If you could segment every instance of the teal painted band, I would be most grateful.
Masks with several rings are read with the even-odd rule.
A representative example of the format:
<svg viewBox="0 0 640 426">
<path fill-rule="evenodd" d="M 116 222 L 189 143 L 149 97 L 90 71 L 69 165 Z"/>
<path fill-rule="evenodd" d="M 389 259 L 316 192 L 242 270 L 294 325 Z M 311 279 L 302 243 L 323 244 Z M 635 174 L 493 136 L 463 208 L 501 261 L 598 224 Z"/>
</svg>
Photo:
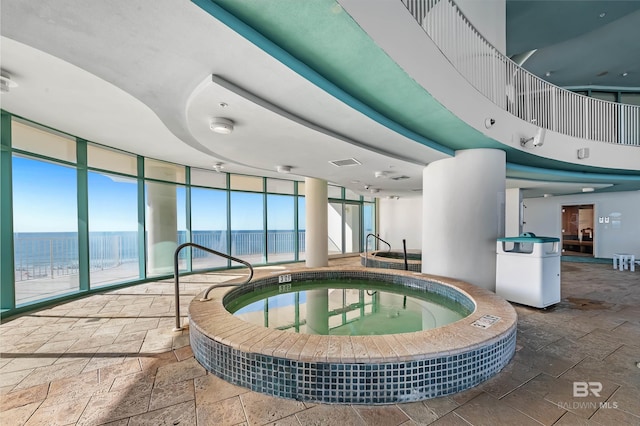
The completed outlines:
<svg viewBox="0 0 640 426">
<path fill-rule="evenodd" d="M 541 168 L 532 166 L 521 165 L 512 163 L 507 163 L 506 167 L 507 171 L 507 177 L 509 177 L 509 171 L 514 171 L 539 174 L 543 174 L 549 176 L 556 176 L 564 178 L 585 179 L 592 181 L 604 181 L 609 182 L 612 180 L 616 180 L 634 182 L 640 182 L 640 172 L 636 175 L 624 175 L 604 174 L 584 172 L 561 170 Z"/>
<path fill-rule="evenodd" d="M 435 150 L 453 156 L 454 150 L 412 131 L 383 115 L 348 93 L 293 56 L 260 33 L 211 0 L 192 0 L 192 2 L 218 20 L 305 79 L 342 102 L 382 125 L 397 133 Z"/>
</svg>

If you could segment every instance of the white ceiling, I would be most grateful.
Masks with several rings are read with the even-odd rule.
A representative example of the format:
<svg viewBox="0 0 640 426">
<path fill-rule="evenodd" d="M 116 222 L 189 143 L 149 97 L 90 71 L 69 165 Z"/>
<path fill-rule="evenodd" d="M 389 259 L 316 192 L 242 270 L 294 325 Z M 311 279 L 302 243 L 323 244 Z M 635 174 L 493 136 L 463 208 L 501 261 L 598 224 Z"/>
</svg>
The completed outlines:
<svg viewBox="0 0 640 426">
<path fill-rule="evenodd" d="M 424 165 L 447 156 L 390 130 L 348 106 L 302 77 L 188 1 L 184 0 L 90 2 L 79 0 L 65 0 L 30 2 L 3 0 L 1 15 L 1 65 L 19 86 L 0 98 L 2 109 L 82 138 L 145 156 L 210 170 L 215 163 L 224 163 L 224 171 L 283 178 L 275 170 L 278 165 L 292 166 L 292 174 L 286 178 L 320 177 L 365 195 L 371 195 L 364 185 L 381 189 L 376 195 L 414 195 L 421 185 Z M 235 131 L 229 135 L 214 134 L 208 128 L 213 117 L 225 117 L 235 121 Z M 362 165 L 337 168 L 328 161 L 357 158 Z M 385 171 L 389 177 L 408 176 L 403 180 L 375 177 L 375 171 Z M 547 184 L 544 191 L 553 193 L 555 185 Z"/>
</svg>

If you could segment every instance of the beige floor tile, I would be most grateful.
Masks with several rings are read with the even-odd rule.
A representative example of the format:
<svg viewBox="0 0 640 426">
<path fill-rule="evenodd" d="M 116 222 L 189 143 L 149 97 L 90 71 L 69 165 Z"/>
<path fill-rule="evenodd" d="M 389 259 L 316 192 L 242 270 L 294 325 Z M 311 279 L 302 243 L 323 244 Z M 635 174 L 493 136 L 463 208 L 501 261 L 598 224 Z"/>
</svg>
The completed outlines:
<svg viewBox="0 0 640 426">
<path fill-rule="evenodd" d="M 502 401 L 526 415 L 545 425 L 551 425 L 561 417 L 566 411 L 560 408 L 555 404 L 551 403 L 540 396 L 523 389 L 517 389 L 503 398 Z"/>
<path fill-rule="evenodd" d="M 454 412 L 451 412 L 435 421 L 430 425 L 437 426 L 468 426 L 471 424 L 466 421 Z"/>
<path fill-rule="evenodd" d="M 156 375 L 155 387 L 161 387 L 170 385 L 181 381 L 194 379 L 194 378 L 206 375 L 206 370 L 197 362 L 195 358 L 189 358 L 189 359 L 164 366 L 159 368 Z"/>
<path fill-rule="evenodd" d="M 131 394 L 126 391 L 116 391 L 95 395 L 91 398 L 84 411 L 77 423 L 79 425 L 94 425 L 125 418 L 145 413 L 147 409 L 150 397 L 150 393 Z"/>
<path fill-rule="evenodd" d="M 301 424 L 296 415 L 293 415 L 283 418 L 271 423 L 268 423 L 264 426 L 301 426 Z M 249 426 L 246 422 L 235 426 L 245 425 Z"/>
<path fill-rule="evenodd" d="M 184 402 L 194 400 L 195 396 L 194 385 L 192 380 L 187 380 L 176 383 L 167 385 L 163 387 L 155 387 L 152 392 L 149 408 L 150 411 L 167 407 Z"/>
<path fill-rule="evenodd" d="M 121 363 L 105 367 L 99 369 L 99 380 L 102 382 L 112 380 L 118 377 L 131 375 L 142 372 L 142 367 L 139 360 L 135 358 L 131 359 L 126 359 Z"/>
<path fill-rule="evenodd" d="M 246 418 L 249 424 L 263 424 L 275 421 L 299 412 L 305 409 L 302 402 L 286 399 L 278 398 L 254 392 L 248 392 L 240 395 Z"/>
<path fill-rule="evenodd" d="M 24 426 L 42 426 L 65 425 L 75 424 L 84 410 L 91 396 L 86 396 L 81 398 L 66 399 L 56 398 L 49 401 L 49 399 L 45 400 L 29 419 Z"/>
<path fill-rule="evenodd" d="M 354 406 L 354 408 L 367 425 L 374 426 L 395 426 L 403 423 L 410 419 L 408 416 L 395 405 L 390 405 L 386 406 Z"/>
<path fill-rule="evenodd" d="M 36 410 L 40 406 L 41 402 L 36 402 L 24 405 L 23 405 L 0 413 L 0 423 L 3 426 L 24 426 L 27 421 Z"/>
<path fill-rule="evenodd" d="M 302 425 L 309 426 L 366 426 L 365 422 L 356 412 L 352 406 L 328 405 L 318 405 L 314 407 L 298 413 L 296 415 Z"/>
<path fill-rule="evenodd" d="M 485 425 L 489 426 L 500 425 L 539 426 L 539 423 L 506 404 L 506 403 L 496 399 L 488 394 L 484 393 L 471 400 L 455 410 L 456 414 L 468 422 L 474 425 L 481 426 Z"/>
<path fill-rule="evenodd" d="M 13 387 L 19 383 L 34 370 L 32 368 L 27 370 L 21 370 L 12 372 L 4 373 L 0 373 L 0 382 L 3 387 L 9 386 Z"/>
<path fill-rule="evenodd" d="M 194 388 L 196 397 L 196 401 L 198 405 L 211 403 L 249 392 L 249 389 L 231 384 L 211 374 L 195 378 L 194 383 Z"/>
<path fill-rule="evenodd" d="M 83 370 L 87 363 L 86 359 L 78 361 L 73 361 L 49 366 L 36 368 L 33 372 L 19 383 L 16 387 L 16 389 L 22 389 L 64 378 L 79 374 Z"/>
<path fill-rule="evenodd" d="M 438 419 L 439 416 L 434 411 L 427 407 L 425 403 L 421 402 L 415 402 L 411 403 L 398 404 L 398 408 L 401 410 L 407 415 L 409 419 L 413 420 L 415 424 L 422 425 L 427 425 Z M 455 406 L 457 407 L 457 403 Z"/>
<path fill-rule="evenodd" d="M 594 425 L 603 426 L 600 424 L 595 422 L 578 416 L 570 412 L 566 412 L 553 426 L 596 426 Z M 612 425 L 605 425 L 608 426 L 614 426 Z"/>
<path fill-rule="evenodd" d="M 213 425 L 213 424 L 222 426 L 239 424 L 246 421 L 246 419 L 241 401 L 239 396 L 236 396 L 214 402 L 202 403 L 198 402 L 196 407 L 197 419 L 198 424 L 205 425 Z"/>
<path fill-rule="evenodd" d="M 108 390 L 112 392 L 115 391 L 125 391 L 129 393 L 148 393 L 152 392 L 155 377 L 154 376 L 144 372 L 113 378 L 112 376 L 111 381 L 100 382 L 109 385 Z"/>
<path fill-rule="evenodd" d="M 614 408 L 613 405 L 604 405 L 589 419 L 591 420 L 606 425 L 640 425 L 640 417 L 634 415 L 624 411 Z"/>
<path fill-rule="evenodd" d="M 460 405 L 450 397 L 442 397 L 430 399 L 423 401 L 424 405 L 432 411 L 439 417 L 442 417 L 455 409 Z"/>
<path fill-rule="evenodd" d="M 195 405 L 193 401 L 185 402 L 139 415 L 131 417 L 127 426 L 146 426 L 167 425 L 196 426 L 196 414 Z M 212 425 L 217 423 L 208 423 Z"/>
<path fill-rule="evenodd" d="M 48 389 L 48 384 L 42 384 L 36 386 L 16 391 L 3 395 L 0 401 L 0 411 L 6 411 L 18 407 L 37 402 L 38 403 L 42 402 L 47 397 Z"/>
</svg>

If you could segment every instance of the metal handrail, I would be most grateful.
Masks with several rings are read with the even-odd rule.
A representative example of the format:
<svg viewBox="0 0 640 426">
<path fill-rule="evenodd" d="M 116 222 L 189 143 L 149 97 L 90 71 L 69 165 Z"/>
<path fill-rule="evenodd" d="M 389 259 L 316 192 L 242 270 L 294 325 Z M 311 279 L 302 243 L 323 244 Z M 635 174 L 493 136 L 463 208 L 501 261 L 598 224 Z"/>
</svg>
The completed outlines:
<svg viewBox="0 0 640 426">
<path fill-rule="evenodd" d="M 368 241 L 370 236 L 372 236 L 376 239 L 384 243 L 388 246 L 388 248 L 387 252 L 391 252 L 391 245 L 387 242 L 375 234 L 371 233 L 369 233 L 365 238 L 365 267 L 369 266 L 368 265 Z"/>
<path fill-rule="evenodd" d="M 224 283 L 211 285 L 205 292 L 203 298 L 199 299 L 202 301 L 207 301 L 210 291 L 214 289 L 214 288 L 239 286 L 250 282 L 253 276 L 254 272 L 252 265 L 250 263 L 243 260 L 215 250 L 193 243 L 188 242 L 182 244 L 177 247 L 174 253 L 174 270 L 175 296 L 176 326 L 173 331 L 178 331 L 182 330 L 180 318 L 179 280 L 179 273 L 178 258 L 181 250 L 186 247 L 194 247 L 199 249 L 245 265 L 249 268 L 250 272 L 249 276 L 244 282 L 232 284 L 230 283 Z"/>
</svg>

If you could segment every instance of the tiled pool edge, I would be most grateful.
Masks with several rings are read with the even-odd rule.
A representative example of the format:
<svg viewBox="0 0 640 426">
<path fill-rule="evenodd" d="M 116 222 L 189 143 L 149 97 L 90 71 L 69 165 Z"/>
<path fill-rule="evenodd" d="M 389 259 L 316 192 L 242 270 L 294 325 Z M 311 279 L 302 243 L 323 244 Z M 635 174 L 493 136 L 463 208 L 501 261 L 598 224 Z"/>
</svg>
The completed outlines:
<svg viewBox="0 0 640 426">
<path fill-rule="evenodd" d="M 351 345 L 362 344 L 363 340 L 342 336 L 313 336 L 314 341 L 330 339 L 338 343 L 338 356 L 331 356 L 330 344 L 319 345 L 312 355 L 303 354 L 302 348 L 309 337 L 298 337 L 302 342 L 296 349 L 295 336 L 303 336 L 246 324 L 225 311 L 220 299 L 204 303 L 194 299 L 190 311 L 191 345 L 196 358 L 209 372 L 234 384 L 267 394 L 309 402 L 361 404 L 384 404 L 415 401 L 452 394 L 475 386 L 499 372 L 510 360 L 515 352 L 516 332 L 516 315 L 510 305 L 488 292 L 458 281 L 412 273 L 350 268 L 348 273 L 365 274 L 379 279 L 381 274 L 391 276 L 391 280 L 405 280 L 411 285 L 418 281 L 434 283 L 443 288 L 453 287 L 477 303 L 476 311 L 465 321 L 461 320 L 451 325 L 425 332 L 407 333 L 400 339 L 392 339 L 402 348 L 394 348 L 395 352 L 389 357 L 369 356 L 372 351 L 384 352 L 381 348 L 388 344 L 387 336 L 366 336 L 368 347 L 365 354 L 355 354 Z M 484 313 L 500 313 L 502 321 L 491 333 L 491 328 L 483 330 L 471 326 L 470 321 Z M 433 350 L 439 343 L 430 341 L 440 335 L 445 336 L 459 344 L 456 348 L 442 345 L 442 350 Z M 319 268 L 291 274 L 324 274 L 341 272 L 334 269 Z M 353 351 L 349 355 L 340 357 L 340 345 L 347 346 Z M 277 282 L 278 275 L 268 274 L 262 280 Z M 268 340 L 277 340 L 274 345 L 263 344 Z M 262 285 L 259 278 L 254 285 Z M 496 308 L 490 306 L 492 301 L 496 303 Z M 226 334 L 216 332 L 225 329 Z"/>
<path fill-rule="evenodd" d="M 392 258 L 376 257 L 376 253 L 380 253 L 377 250 L 372 252 L 364 253 L 360 253 L 360 265 L 371 268 L 390 269 L 405 270 L 404 258 Z M 411 259 L 407 259 L 407 267 L 409 271 L 417 272 L 421 272 L 421 260 Z"/>
</svg>

